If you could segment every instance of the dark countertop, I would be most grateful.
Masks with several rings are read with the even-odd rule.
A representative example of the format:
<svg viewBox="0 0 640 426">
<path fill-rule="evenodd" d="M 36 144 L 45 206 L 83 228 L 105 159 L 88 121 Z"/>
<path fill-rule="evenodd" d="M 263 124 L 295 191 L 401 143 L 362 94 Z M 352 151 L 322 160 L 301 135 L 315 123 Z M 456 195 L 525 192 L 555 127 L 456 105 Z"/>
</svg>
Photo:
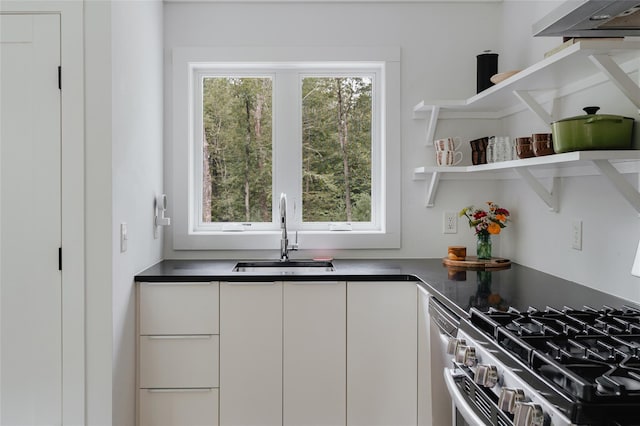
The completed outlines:
<svg viewBox="0 0 640 426">
<path fill-rule="evenodd" d="M 464 316 L 472 306 L 485 309 L 491 306 L 506 310 L 509 306 L 525 311 L 529 306 L 542 309 L 549 305 L 558 308 L 566 306 L 577 308 L 587 305 L 598 308 L 604 305 L 615 307 L 625 305 L 639 307 L 635 303 L 517 264 L 512 264 L 510 268 L 492 272 L 463 271 L 455 273 L 442 264 L 442 259 L 365 259 L 359 260 L 333 259 L 335 272 L 311 273 L 276 273 L 262 274 L 231 272 L 237 260 L 165 260 L 135 275 L 136 282 L 164 282 L 215 281 L 281 281 L 338 280 L 361 281 L 418 281 L 423 288 L 459 315 Z"/>
</svg>

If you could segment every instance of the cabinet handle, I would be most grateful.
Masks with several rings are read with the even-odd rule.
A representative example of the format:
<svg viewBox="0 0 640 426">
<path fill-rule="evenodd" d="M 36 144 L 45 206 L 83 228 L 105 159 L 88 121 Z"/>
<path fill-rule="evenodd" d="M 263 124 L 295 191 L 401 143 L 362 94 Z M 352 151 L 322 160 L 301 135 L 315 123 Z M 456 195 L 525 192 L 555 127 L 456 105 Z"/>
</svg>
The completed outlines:
<svg viewBox="0 0 640 426">
<path fill-rule="evenodd" d="M 183 286 L 187 285 L 196 286 L 203 286 L 212 285 L 216 283 L 215 281 L 210 281 L 206 282 L 142 282 L 140 283 L 145 285 L 152 286 L 163 286 L 174 285 Z"/>
<path fill-rule="evenodd" d="M 202 392 L 211 392 L 213 388 L 177 388 L 175 389 L 147 389 L 146 388 L 147 392 L 154 393 L 179 393 Z"/>
<path fill-rule="evenodd" d="M 296 285 L 337 285 L 342 283 L 339 281 L 291 281 L 287 283 L 290 283 Z"/>
<path fill-rule="evenodd" d="M 205 339 L 211 339 L 212 335 L 153 335 L 151 336 L 145 336 L 151 340 L 184 340 Z"/>
<path fill-rule="evenodd" d="M 225 282 L 225 284 L 235 286 L 262 285 L 273 285 L 277 283 L 274 281 L 258 281 L 250 282 L 246 281 L 238 282 L 233 281 L 235 282 Z"/>
</svg>

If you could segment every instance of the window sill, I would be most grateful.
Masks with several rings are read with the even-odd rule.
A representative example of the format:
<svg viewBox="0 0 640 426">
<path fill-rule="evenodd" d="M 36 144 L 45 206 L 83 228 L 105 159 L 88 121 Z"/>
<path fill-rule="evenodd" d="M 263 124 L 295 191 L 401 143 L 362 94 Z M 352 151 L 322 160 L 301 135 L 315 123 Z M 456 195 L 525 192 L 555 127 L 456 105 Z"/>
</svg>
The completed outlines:
<svg viewBox="0 0 640 426">
<path fill-rule="evenodd" d="M 183 236 L 174 235 L 174 250 L 280 250 L 281 231 L 257 231 L 227 232 L 219 231 L 217 232 L 204 232 L 194 233 Z M 400 248 L 400 236 L 399 232 L 394 233 L 381 231 L 298 231 L 298 242 L 301 250 L 332 249 L 387 249 Z M 295 230 L 290 230 L 290 238 L 294 238 Z"/>
</svg>

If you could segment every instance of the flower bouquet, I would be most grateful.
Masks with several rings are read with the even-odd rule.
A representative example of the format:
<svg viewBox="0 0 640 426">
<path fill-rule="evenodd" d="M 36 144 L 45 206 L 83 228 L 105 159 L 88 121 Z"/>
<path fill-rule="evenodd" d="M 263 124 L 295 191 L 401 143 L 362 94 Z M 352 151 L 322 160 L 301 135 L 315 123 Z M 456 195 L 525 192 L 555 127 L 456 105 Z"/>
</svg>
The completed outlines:
<svg viewBox="0 0 640 426">
<path fill-rule="evenodd" d="M 477 254 L 478 259 L 491 259 L 491 242 L 490 235 L 496 235 L 500 233 L 502 229 L 506 227 L 506 224 L 509 219 L 510 214 L 508 210 L 500 207 L 496 203 L 489 201 L 487 203 L 489 207 L 488 210 L 477 208 L 470 206 L 464 208 L 459 212 L 459 217 L 466 216 L 469 222 L 469 226 L 473 228 L 478 239 Z"/>
</svg>

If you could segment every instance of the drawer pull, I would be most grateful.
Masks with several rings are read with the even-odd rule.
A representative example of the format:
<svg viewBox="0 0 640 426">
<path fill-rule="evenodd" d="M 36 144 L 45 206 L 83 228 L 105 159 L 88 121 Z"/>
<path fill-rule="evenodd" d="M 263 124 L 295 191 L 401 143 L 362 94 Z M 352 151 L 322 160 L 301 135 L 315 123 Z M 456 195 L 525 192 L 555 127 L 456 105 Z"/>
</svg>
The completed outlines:
<svg viewBox="0 0 640 426">
<path fill-rule="evenodd" d="M 273 285 L 277 282 L 271 281 L 261 281 L 249 282 L 244 281 L 240 282 L 225 282 L 225 285 L 226 284 L 234 286 L 242 286 L 261 285 Z"/>
<path fill-rule="evenodd" d="M 331 285 L 338 285 L 342 283 L 339 281 L 291 281 L 290 283 L 294 285 L 320 285 L 324 286 Z"/>
<path fill-rule="evenodd" d="M 206 339 L 211 339 L 212 335 L 153 335 L 151 336 L 145 336 L 151 340 L 185 340 Z"/>
<path fill-rule="evenodd" d="M 218 283 L 213 281 L 209 281 L 207 282 L 142 282 L 140 283 L 146 285 L 151 286 L 206 286 L 215 284 Z"/>
<path fill-rule="evenodd" d="M 147 389 L 147 392 L 152 393 L 182 393 L 203 392 L 211 392 L 213 388 L 178 388 L 166 389 L 162 388 L 164 389 Z"/>
</svg>

